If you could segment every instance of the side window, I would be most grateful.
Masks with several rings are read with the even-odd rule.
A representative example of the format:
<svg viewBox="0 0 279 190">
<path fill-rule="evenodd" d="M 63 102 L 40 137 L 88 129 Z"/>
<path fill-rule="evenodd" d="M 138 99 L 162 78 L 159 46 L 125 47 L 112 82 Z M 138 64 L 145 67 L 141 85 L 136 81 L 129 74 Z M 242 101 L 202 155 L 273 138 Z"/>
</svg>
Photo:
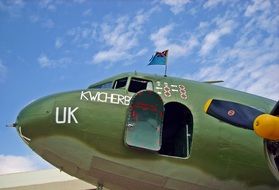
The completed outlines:
<svg viewBox="0 0 279 190">
<path fill-rule="evenodd" d="M 136 78 L 132 78 L 128 89 L 129 92 L 133 92 L 136 93 L 140 91 L 141 90 L 153 90 L 153 86 L 152 82 L 147 80 Z"/>
<path fill-rule="evenodd" d="M 131 100 L 127 112 L 127 116 L 125 130 L 124 141 L 128 146 L 140 148 L 149 150 L 154 151 L 159 151 L 161 147 L 162 141 L 162 133 L 163 123 L 164 107 L 163 102 L 161 98 L 157 93 L 148 91 L 141 91 L 134 95 Z"/>
<path fill-rule="evenodd" d="M 95 89 L 111 89 L 112 87 L 112 82 L 111 81 L 109 82 L 92 87 Z"/>
<path fill-rule="evenodd" d="M 125 78 L 119 79 L 114 82 L 113 88 L 116 89 L 125 87 L 127 83 L 128 78 L 126 76 Z"/>
</svg>

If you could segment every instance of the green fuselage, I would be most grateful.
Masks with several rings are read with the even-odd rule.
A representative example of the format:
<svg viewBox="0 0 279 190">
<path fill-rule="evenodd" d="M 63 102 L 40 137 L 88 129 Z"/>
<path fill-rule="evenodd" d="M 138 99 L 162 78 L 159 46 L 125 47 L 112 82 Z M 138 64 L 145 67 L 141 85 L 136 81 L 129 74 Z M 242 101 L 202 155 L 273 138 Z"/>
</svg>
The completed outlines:
<svg viewBox="0 0 279 190">
<path fill-rule="evenodd" d="M 253 131 L 234 127 L 207 115 L 203 110 L 205 102 L 211 98 L 227 100 L 244 104 L 258 109 L 265 113 L 270 113 L 276 102 L 257 96 L 209 84 L 175 78 L 131 73 L 116 76 L 98 83 L 86 89 L 52 95 L 38 100 L 25 107 L 20 113 L 17 119 L 17 128 L 24 141 L 38 154 L 53 165 L 74 176 L 94 184 L 101 184 L 111 189 L 253 189 L 279 189 L 279 183 L 271 172 L 265 156 L 263 139 L 257 136 Z M 183 104 L 190 110 L 193 117 L 193 130 L 190 156 L 184 158 L 165 156 L 156 152 L 128 146 L 125 142 L 125 128 L 129 103 L 135 93 L 129 92 L 129 82 L 132 77 L 145 79 L 152 82 L 154 91 L 160 95 L 164 104 L 171 102 L 177 102 Z M 126 86 L 116 89 L 93 88 L 111 81 L 113 82 L 124 77 L 128 78 Z M 179 85 L 184 86 L 186 91 L 181 91 Z M 168 85 L 169 89 L 164 87 Z"/>
</svg>

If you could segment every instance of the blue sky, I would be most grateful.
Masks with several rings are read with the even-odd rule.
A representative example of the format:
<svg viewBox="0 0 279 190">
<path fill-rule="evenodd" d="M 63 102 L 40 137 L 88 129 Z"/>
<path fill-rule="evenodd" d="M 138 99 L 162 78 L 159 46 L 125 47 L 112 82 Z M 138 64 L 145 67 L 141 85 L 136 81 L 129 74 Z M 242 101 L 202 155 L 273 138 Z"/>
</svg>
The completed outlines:
<svg viewBox="0 0 279 190">
<path fill-rule="evenodd" d="M 61 0 L 26 1 L 22 0 L 0 0 L 0 133 L 0 174 L 18 171 L 25 171 L 50 167 L 33 153 L 22 141 L 13 128 L 4 128 L 6 124 L 12 123 L 21 109 L 32 100 L 52 93 L 84 88 L 97 81 L 115 74 L 128 71 L 134 71 L 163 74 L 165 68 L 158 66 L 146 66 L 150 58 L 154 52 L 169 49 L 168 70 L 169 75 L 202 81 L 209 80 L 226 80 L 221 85 L 278 100 L 279 96 L 279 3 L 275 0 L 208 0 L 195 1 L 185 0 L 146 0 L 140 1 L 116 0 L 96 1 L 76 0 L 71 1 Z"/>
</svg>

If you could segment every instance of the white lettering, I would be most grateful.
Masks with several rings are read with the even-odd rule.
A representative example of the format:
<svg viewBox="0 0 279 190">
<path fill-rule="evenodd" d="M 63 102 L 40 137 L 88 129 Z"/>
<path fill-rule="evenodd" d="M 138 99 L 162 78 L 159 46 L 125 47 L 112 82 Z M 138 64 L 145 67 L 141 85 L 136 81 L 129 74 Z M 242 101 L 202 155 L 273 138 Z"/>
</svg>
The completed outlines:
<svg viewBox="0 0 279 190">
<path fill-rule="evenodd" d="M 83 92 L 85 91 L 81 91 L 80 98 L 80 100 L 90 101 L 106 103 L 116 104 L 120 104 L 128 106 L 130 103 L 131 98 L 130 96 L 126 96 L 119 94 L 110 94 L 106 92 L 96 92 L 94 95 L 93 92 L 89 91 Z"/>
<path fill-rule="evenodd" d="M 68 107 L 68 123 L 71 123 L 71 119 L 73 119 L 75 123 L 79 123 L 78 122 L 74 114 L 74 112 L 78 110 L 80 108 L 76 107 L 76 108 L 72 110 L 72 108 L 70 107 Z"/>
<path fill-rule="evenodd" d="M 98 101 L 101 102 L 105 102 L 103 103 L 107 102 L 107 97 L 108 99 L 107 93 L 101 92 L 102 93 L 98 92 L 99 96 L 98 94 Z"/>
<path fill-rule="evenodd" d="M 96 101 L 99 96 L 99 92 L 95 94 L 95 95 L 94 97 L 90 91 L 89 90 L 90 94 L 90 100 L 92 101 Z"/>
<path fill-rule="evenodd" d="M 58 117 L 60 116 L 60 110 L 59 112 L 60 108 L 58 107 L 56 107 L 55 120 L 57 124 L 64 124 L 66 123 L 70 124 L 73 119 L 75 123 L 79 123 L 78 122 L 74 114 L 74 112 L 76 112 L 79 108 L 80 107 L 76 107 L 73 109 L 70 107 L 63 107 L 63 112 L 62 119 L 60 119 L 62 120 L 58 119 L 62 117 Z"/>
<path fill-rule="evenodd" d="M 84 99 L 83 98 L 87 100 L 89 99 L 86 97 L 87 92 L 88 93 L 90 93 L 90 91 L 85 92 L 85 93 L 82 91 L 81 90 L 80 100 Z"/>
<path fill-rule="evenodd" d="M 131 97 L 127 96 L 125 96 L 125 105 L 127 105 L 127 107 L 130 103 Z"/>
<path fill-rule="evenodd" d="M 56 122 L 57 124 L 61 124 L 66 123 L 66 115 L 67 109 L 65 106 L 63 109 L 63 117 L 62 118 L 64 119 L 60 120 L 59 119 L 59 107 L 56 107 Z"/>
<path fill-rule="evenodd" d="M 110 103 L 115 104 L 119 104 L 119 95 L 115 94 L 111 94 L 110 101 Z"/>
<path fill-rule="evenodd" d="M 121 104 L 126 105 L 125 101 L 125 97 L 121 95 L 120 95 L 118 99 L 119 102 L 121 102 Z"/>
</svg>

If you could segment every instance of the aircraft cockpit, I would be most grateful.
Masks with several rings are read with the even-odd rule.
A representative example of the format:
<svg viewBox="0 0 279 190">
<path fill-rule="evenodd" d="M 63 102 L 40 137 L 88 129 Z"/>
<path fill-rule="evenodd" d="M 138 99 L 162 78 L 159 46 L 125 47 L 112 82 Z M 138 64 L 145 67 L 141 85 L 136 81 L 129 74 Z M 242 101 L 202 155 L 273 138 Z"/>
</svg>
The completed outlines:
<svg viewBox="0 0 279 190">
<path fill-rule="evenodd" d="M 127 92 L 136 93 L 142 90 L 153 90 L 153 83 L 151 80 L 147 80 L 139 77 L 127 76 L 126 77 L 122 77 L 118 78 L 116 77 L 113 81 L 113 79 L 109 81 L 104 81 L 94 84 L 89 87 L 89 89 L 126 89 L 129 91 Z"/>
</svg>

